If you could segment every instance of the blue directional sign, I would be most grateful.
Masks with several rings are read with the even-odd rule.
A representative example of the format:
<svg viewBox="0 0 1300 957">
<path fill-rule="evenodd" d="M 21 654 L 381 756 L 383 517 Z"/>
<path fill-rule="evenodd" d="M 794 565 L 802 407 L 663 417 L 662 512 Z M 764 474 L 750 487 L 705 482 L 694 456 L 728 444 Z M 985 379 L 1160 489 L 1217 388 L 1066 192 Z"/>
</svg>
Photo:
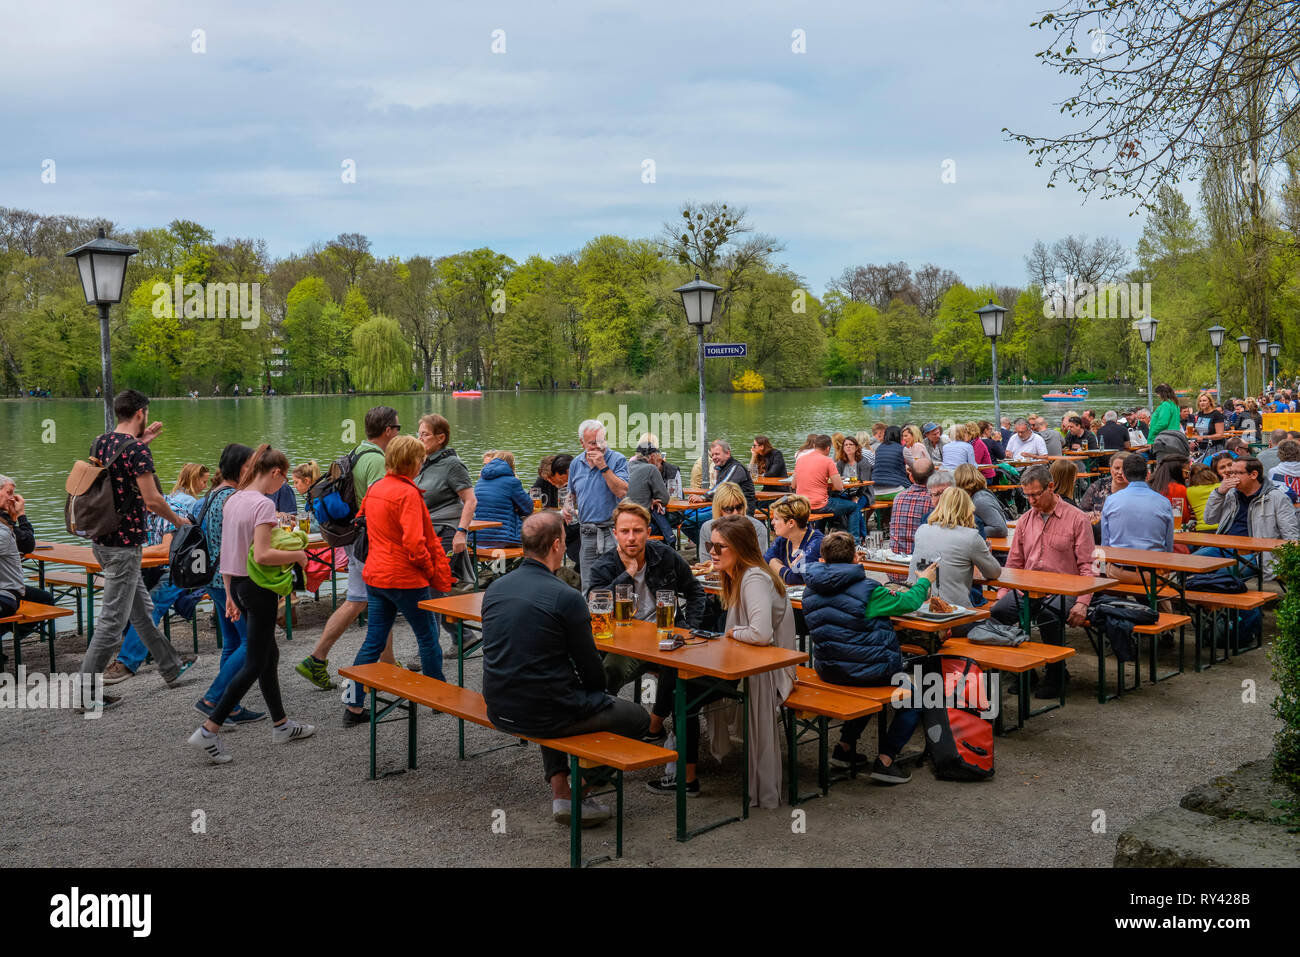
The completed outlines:
<svg viewBox="0 0 1300 957">
<path fill-rule="evenodd" d="M 725 358 L 734 359 L 747 357 L 747 343 L 705 343 L 704 348 L 706 358 Z"/>
</svg>

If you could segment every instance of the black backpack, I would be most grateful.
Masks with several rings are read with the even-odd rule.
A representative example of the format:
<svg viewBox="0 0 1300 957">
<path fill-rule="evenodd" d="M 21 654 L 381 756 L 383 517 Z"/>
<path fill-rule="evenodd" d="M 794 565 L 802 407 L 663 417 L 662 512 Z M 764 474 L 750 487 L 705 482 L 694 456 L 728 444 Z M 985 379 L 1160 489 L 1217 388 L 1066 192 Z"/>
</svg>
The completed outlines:
<svg viewBox="0 0 1300 957">
<path fill-rule="evenodd" d="M 172 584 L 183 589 L 202 588 L 212 583 L 215 573 L 211 551 L 205 534 L 200 526 L 217 490 L 213 490 L 204 498 L 201 508 L 191 524 L 180 526 L 174 533 L 169 552 L 169 570 Z"/>
<path fill-rule="evenodd" d="M 1108 639 L 1118 662 L 1128 662 L 1136 660 L 1136 647 L 1133 640 L 1133 627 L 1139 624 L 1154 624 L 1158 619 L 1158 612 L 1145 603 L 1109 595 L 1099 595 L 1091 602 L 1088 613 L 1090 623 Z"/>
<path fill-rule="evenodd" d="M 359 507 L 353 474 L 357 461 L 365 454 L 383 454 L 378 448 L 358 448 L 334 461 L 324 475 L 307 491 L 307 508 L 313 512 L 325 541 L 333 547 L 343 547 L 353 544 L 360 528 L 354 523 Z"/>
</svg>

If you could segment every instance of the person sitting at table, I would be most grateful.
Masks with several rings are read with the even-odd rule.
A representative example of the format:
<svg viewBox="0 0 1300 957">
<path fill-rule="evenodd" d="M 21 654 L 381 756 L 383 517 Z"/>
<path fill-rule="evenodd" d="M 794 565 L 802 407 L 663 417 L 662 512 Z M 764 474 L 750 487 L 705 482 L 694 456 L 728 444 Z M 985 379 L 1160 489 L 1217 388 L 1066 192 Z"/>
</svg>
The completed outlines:
<svg viewBox="0 0 1300 957">
<path fill-rule="evenodd" d="M 1270 480 L 1284 491 L 1294 501 L 1300 500 L 1300 442 L 1289 438 L 1278 444 L 1278 466 L 1268 472 Z"/>
<path fill-rule="evenodd" d="M 1179 515 L 1183 524 L 1190 523 L 1196 516 L 1188 501 L 1185 471 L 1188 464 L 1188 458 L 1179 456 L 1171 456 L 1161 460 L 1152 471 L 1148 483 L 1152 490 L 1163 496 L 1173 505 L 1177 502 L 1182 502 Z"/>
<path fill-rule="evenodd" d="M 1031 425 L 1035 432 L 1042 440 L 1049 456 L 1060 456 L 1063 452 L 1063 445 L 1060 432 L 1050 426 L 1045 417 L 1038 415 L 1031 417 Z"/>
<path fill-rule="evenodd" d="M 1078 468 L 1075 462 L 1067 459 L 1058 459 L 1050 464 L 1049 468 L 1057 493 L 1061 497 L 1069 504 L 1077 507 L 1074 494 L 1078 479 Z"/>
<path fill-rule="evenodd" d="M 730 444 L 724 439 L 716 439 L 710 444 L 709 455 L 714 468 L 714 476 L 710 488 L 702 494 L 692 494 L 688 500 L 693 503 L 710 502 L 718 485 L 724 482 L 732 482 L 741 488 L 747 503 L 747 513 L 752 515 L 756 511 L 757 505 L 752 477 L 747 469 L 734 458 Z M 708 510 L 701 508 L 694 511 L 685 512 L 680 531 L 699 547 L 698 533 L 703 522 L 709 517 Z"/>
<path fill-rule="evenodd" d="M 746 507 L 744 495 L 739 486 L 734 483 L 726 482 L 719 485 L 714 491 L 712 507 L 712 517 L 701 526 L 701 542 L 708 542 L 713 523 L 724 515 L 746 515 Z M 754 526 L 760 549 L 765 552 L 769 544 L 768 528 L 763 522 L 751 515 L 746 516 Z"/>
<path fill-rule="evenodd" d="M 928 487 L 928 482 L 934 471 L 928 457 L 918 457 L 915 463 L 908 470 L 910 485 L 895 497 L 891 511 L 889 539 L 891 550 L 898 554 L 910 555 L 915 531 L 925 520 L 934 505 Z"/>
<path fill-rule="evenodd" d="M 672 538 L 672 528 L 666 517 L 666 505 L 669 500 L 669 493 L 661 472 L 654 460 L 661 452 L 650 442 L 642 442 L 637 446 L 635 455 L 628 460 L 628 489 L 624 499 L 641 505 L 650 513 L 652 531 L 667 541 Z"/>
<path fill-rule="evenodd" d="M 1028 467 L 1021 477 L 1021 489 L 1031 509 L 1019 519 L 1007 557 L 1006 568 L 1061 573 L 1092 578 L 1094 541 L 1090 521 L 1080 510 L 1065 503 L 1055 493 L 1050 471 L 1043 465 Z M 992 618 L 1006 624 L 1019 623 L 1019 602 L 1028 600 L 1031 615 L 1037 620 L 1044 642 L 1057 645 L 1064 644 L 1064 626 L 1079 627 L 1086 621 L 1091 595 L 1086 594 L 1078 597 L 1051 595 L 1041 598 L 1027 598 L 1002 587 L 991 611 Z M 1047 665 L 1045 682 L 1039 684 L 1035 696 L 1042 699 L 1059 697 L 1070 676 L 1062 663 Z"/>
<path fill-rule="evenodd" d="M 568 485 L 569 470 L 573 457 L 566 453 L 547 455 L 539 463 L 538 476 L 530 488 L 538 491 L 542 496 L 543 509 L 559 509 L 562 504 L 562 496 Z M 566 541 L 566 555 L 576 569 L 580 561 L 581 543 L 578 522 L 574 521 L 565 525 Z"/>
<path fill-rule="evenodd" d="M 884 440 L 884 436 L 888 426 L 883 422 L 879 421 L 873 424 L 870 433 L 870 439 L 867 445 L 873 453 Z"/>
<path fill-rule="evenodd" d="M 809 433 L 804 442 L 796 451 L 793 460 L 796 464 L 803 455 L 813 451 L 815 442 L 819 433 Z"/>
<path fill-rule="evenodd" d="M 727 609 L 725 640 L 791 650 L 795 649 L 795 616 L 781 578 L 765 564 L 751 525 L 739 516 L 724 516 L 713 525 L 708 550 L 720 579 L 723 606 Z M 781 706 L 793 688 L 796 668 L 792 665 L 749 677 L 749 790 L 751 806 L 774 808 L 782 804 L 782 757 L 779 724 Z M 699 794 L 698 772 L 699 718 L 689 715 L 686 724 L 686 793 Z M 670 710 L 676 683 L 671 674 L 665 674 L 657 692 L 655 711 L 659 728 Z M 729 716 L 717 710 L 710 717 L 710 738 L 717 754 L 730 744 L 725 728 Z M 706 691 L 719 685 L 715 680 L 688 679 L 684 690 L 688 702 L 702 695 L 701 705 L 712 698 Z M 652 793 L 676 794 L 676 782 L 666 778 L 647 783 Z"/>
<path fill-rule="evenodd" d="M 796 463 L 791 484 L 791 490 L 807 499 L 812 510 L 817 512 L 830 511 L 838 520 L 846 523 L 851 534 L 860 542 L 866 535 L 865 522 L 855 500 L 844 495 L 844 482 L 832 458 L 832 436 L 819 435 L 815 441 L 814 454 L 806 455 Z"/>
<path fill-rule="evenodd" d="M 555 576 L 566 555 L 563 522 L 555 512 L 539 512 L 525 518 L 522 528 L 523 562 L 518 568 L 492 582 L 484 593 L 482 608 L 483 654 L 483 692 L 489 720 L 502 731 L 549 739 L 604 730 L 636 739 L 646 735 L 650 715 L 636 702 L 606 694 L 604 668 L 592 635 L 589 609 L 582 595 Z M 557 822 L 569 824 L 572 798 L 568 757 L 563 752 L 541 748 L 544 775 L 552 789 L 552 815 Z M 608 820 L 611 812 L 591 798 L 582 798 L 581 813 L 584 825 Z"/>
<path fill-rule="evenodd" d="M 942 427 L 937 423 L 930 422 L 924 424 L 920 431 L 923 437 L 923 447 L 936 467 L 943 463 L 942 450 L 951 440 L 943 434 Z"/>
<path fill-rule="evenodd" d="M 904 488 L 910 484 L 902 440 L 902 432 L 898 426 L 889 426 L 884 429 L 881 441 L 875 451 L 875 461 L 873 468 L 874 491 L 877 501 L 890 501 Z"/>
<path fill-rule="evenodd" d="M 812 645 L 812 665 L 821 679 L 832 684 L 870 687 L 888 684 L 904 670 L 899 645 L 890 617 L 916 611 L 929 597 L 938 570 L 936 565 L 925 569 L 911 588 L 898 594 L 866 575 L 863 567 L 855 562 L 855 546 L 850 536 L 836 530 L 825 537 L 819 562 L 809 567 L 802 605 Z M 895 759 L 912 735 L 921 718 L 921 709 L 908 707 L 895 711 L 882 747 L 872 769 L 872 778 L 883 784 L 906 783 L 911 775 L 893 764 Z M 857 743 L 869 720 L 865 717 L 846 721 L 830 759 L 837 767 L 864 767 L 869 759 L 857 752 Z M 911 691 L 911 682 L 903 678 L 903 687 Z"/>
<path fill-rule="evenodd" d="M 1101 516 L 1101 543 L 1103 547 L 1127 548 L 1168 553 L 1173 551 L 1173 520 L 1169 500 L 1147 484 L 1147 463 L 1140 454 L 1126 456 L 1122 466 L 1126 486 L 1106 497 Z M 1109 563 L 1108 575 L 1125 582 L 1140 583 L 1142 579 L 1139 571 Z"/>
<path fill-rule="evenodd" d="M 1210 494 L 1215 486 L 1221 482 L 1221 478 L 1210 465 L 1195 463 L 1189 466 L 1187 480 L 1187 503 L 1192 510 L 1198 532 L 1213 532 L 1218 526 L 1205 523 L 1204 512 Z M 1230 456 L 1223 456 L 1220 460 L 1230 463 L 1232 460 Z"/>
<path fill-rule="evenodd" d="M 944 469 L 953 470 L 960 464 L 969 464 L 978 465 L 973 446 L 968 439 L 974 437 L 967 434 L 966 426 L 962 423 L 958 423 L 952 426 L 949 441 L 943 445 L 940 451 L 940 463 Z"/>
<path fill-rule="evenodd" d="M 1263 467 L 1257 458 L 1249 456 L 1232 461 L 1227 467 L 1224 479 L 1210 494 L 1205 509 L 1206 521 L 1217 524 L 1217 534 L 1292 540 L 1300 539 L 1300 523 L 1297 519 L 1297 510 L 1283 491 L 1265 476 Z M 1272 553 L 1262 553 L 1248 557 L 1249 563 L 1262 562 L 1264 591 L 1281 594 L 1283 590 L 1274 573 Z M 1218 548 L 1200 548 L 1196 553 L 1232 557 L 1230 553 Z M 1237 572 L 1243 579 L 1256 573 L 1247 565 L 1241 565 Z M 1251 620 L 1252 630 L 1258 629 L 1259 619 L 1257 609 Z M 1248 613 L 1242 613 L 1243 636 L 1251 634 L 1246 629 Z"/>
<path fill-rule="evenodd" d="M 772 505 L 770 511 L 775 538 L 761 555 L 774 575 L 787 585 L 800 585 L 804 583 L 803 572 L 808 565 L 817 561 L 820 554 L 822 533 L 808 526 L 811 514 L 810 502 L 804 495 L 785 495 Z M 723 520 L 718 518 L 714 528 Z"/>
<path fill-rule="evenodd" d="M 764 435 L 757 435 L 751 446 L 750 472 L 753 477 L 781 478 L 787 475 L 786 463 L 781 452 L 773 447 L 768 437 Z"/>
<path fill-rule="evenodd" d="M 1007 460 L 1017 461 L 1022 458 L 1046 457 L 1048 453 L 1046 445 L 1042 437 L 1032 431 L 1027 420 L 1022 417 L 1016 419 L 1013 424 L 1014 433 L 1005 445 Z"/>
<path fill-rule="evenodd" d="M 971 445 L 975 458 L 975 464 L 982 470 L 987 469 L 992 472 L 993 459 L 989 448 L 981 434 L 981 426 L 975 422 L 967 422 L 965 426 L 967 440 Z M 989 475 L 990 480 L 993 475 Z"/>
<path fill-rule="evenodd" d="M 901 427 L 901 443 L 903 448 L 905 463 L 909 467 L 916 461 L 923 458 L 934 464 L 929 454 L 920 430 L 914 425 L 907 424 Z"/>
<path fill-rule="evenodd" d="M 17 493 L 14 478 L 0 474 L 0 618 L 15 614 L 21 601 L 53 606 L 57 603 L 51 593 L 27 583 L 25 570 L 22 565 L 22 557 L 35 549 L 35 533 L 25 513 L 25 499 Z M 37 630 L 39 625 L 21 625 L 14 636 L 16 641 Z M 12 625 L 0 625 L 0 636 L 12 629 Z"/>
<path fill-rule="evenodd" d="M 969 465 L 961 465 L 954 472 L 954 485 L 966 492 L 972 501 L 976 517 L 983 526 L 985 537 L 1004 538 L 1008 531 L 1006 516 L 998 500 L 988 488 L 985 480 L 979 469 Z"/>
<path fill-rule="evenodd" d="M 589 591 L 599 588 L 613 589 L 619 585 L 632 585 L 635 604 L 633 617 L 644 622 L 656 619 L 656 594 L 661 591 L 673 591 L 685 605 L 684 613 L 676 621 L 690 628 L 702 628 L 706 597 L 703 586 L 692 574 L 689 564 L 678 552 L 666 544 L 649 540 L 651 517 L 649 511 L 637 503 L 626 500 L 615 506 L 613 532 L 617 547 L 594 560 L 589 579 Z M 641 671 L 641 663 L 633 658 L 607 653 L 603 656 L 607 692 L 615 695 Z"/>
<path fill-rule="evenodd" d="M 534 512 L 532 501 L 514 471 L 514 455 L 507 450 L 495 450 L 492 459 L 486 463 L 474 488 L 476 504 L 474 515 L 475 521 L 494 521 L 503 523 L 500 527 L 485 529 L 478 533 L 478 547 L 517 547 L 521 540 L 521 520 Z"/>
<path fill-rule="evenodd" d="M 1103 417 L 1103 423 L 1098 434 L 1099 448 L 1104 449 L 1126 449 L 1129 443 L 1129 432 L 1127 428 L 1119 423 L 1116 410 L 1108 410 Z"/>
<path fill-rule="evenodd" d="M 943 491 L 925 523 L 916 530 L 908 581 L 915 583 L 920 563 L 940 566 L 935 586 L 940 598 L 955 606 L 969 607 L 985 603 L 983 597 L 973 588 L 973 572 L 976 567 L 986 579 L 995 580 L 1002 568 L 985 539 L 976 529 L 975 507 L 969 495 L 960 487 L 951 487 Z M 955 636 L 963 636 L 970 626 L 952 629 Z"/>
<path fill-rule="evenodd" d="M 1066 426 L 1067 432 L 1064 442 L 1064 448 L 1071 451 L 1090 451 L 1095 450 L 1099 447 L 1096 435 L 1088 429 L 1081 416 L 1071 416 L 1067 421 Z"/>
<path fill-rule="evenodd" d="M 978 433 L 980 440 L 990 455 L 990 464 L 1002 461 L 1006 458 L 1005 443 L 1000 430 L 992 423 L 982 419 L 977 425 Z M 995 477 L 988 474 L 993 469 L 983 468 L 984 473 L 989 480 Z M 977 459 L 979 458 L 977 449 Z"/>
</svg>

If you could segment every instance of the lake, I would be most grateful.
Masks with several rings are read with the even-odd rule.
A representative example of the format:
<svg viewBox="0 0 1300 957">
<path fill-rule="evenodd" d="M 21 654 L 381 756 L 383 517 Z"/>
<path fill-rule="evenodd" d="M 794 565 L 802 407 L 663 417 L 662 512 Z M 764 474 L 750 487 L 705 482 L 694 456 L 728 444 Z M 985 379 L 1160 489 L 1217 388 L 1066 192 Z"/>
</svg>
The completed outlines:
<svg viewBox="0 0 1300 957">
<path fill-rule="evenodd" d="M 447 417 L 452 424 L 452 444 L 476 476 L 484 450 L 500 448 L 512 450 L 524 486 L 531 484 L 540 458 L 550 453 L 578 451 L 577 425 L 585 418 L 602 418 L 611 423 L 610 442 L 629 456 L 641 432 L 657 430 L 669 460 L 686 470 L 698 453 L 697 398 L 694 394 L 601 394 L 561 391 L 557 392 L 490 393 L 479 399 L 453 399 L 449 395 L 335 396 L 157 399 L 150 404 L 150 419 L 166 426 L 151 446 L 165 491 L 169 491 L 182 464 L 193 461 L 215 468 L 222 447 L 234 440 L 254 446 L 264 440 L 285 451 L 293 464 L 315 458 L 323 467 L 356 444 L 349 437 L 349 421 L 358 441 L 364 436 L 363 419 L 368 408 L 384 403 L 398 410 L 403 431 L 414 435 L 419 415 L 435 411 Z M 810 432 L 852 432 L 867 429 L 877 420 L 892 424 L 993 419 L 991 387 L 910 387 L 900 390 L 914 399 L 910 406 L 863 407 L 863 390 L 830 389 L 760 394 L 708 395 L 708 433 L 728 439 L 744 462 L 754 434 L 765 434 L 789 457 Z M 0 472 L 15 479 L 38 537 L 71 541 L 61 522 L 66 474 L 76 459 L 87 457 L 89 444 L 102 431 L 102 404 L 92 400 L 25 399 L 0 402 L 9 440 Z M 1043 413 L 1055 424 L 1068 408 L 1125 408 L 1141 403 L 1136 393 L 1123 387 L 1099 386 L 1077 405 L 1042 402 L 1043 386 L 1001 388 L 1003 414 Z"/>
</svg>

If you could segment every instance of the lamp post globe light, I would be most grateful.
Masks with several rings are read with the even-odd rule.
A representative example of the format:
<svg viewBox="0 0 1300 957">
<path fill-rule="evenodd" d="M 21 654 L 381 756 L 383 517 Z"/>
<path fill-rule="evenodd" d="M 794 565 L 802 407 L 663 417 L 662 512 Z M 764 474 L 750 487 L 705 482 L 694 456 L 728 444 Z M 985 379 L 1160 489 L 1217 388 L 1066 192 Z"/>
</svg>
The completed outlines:
<svg viewBox="0 0 1300 957">
<path fill-rule="evenodd" d="M 105 238 L 104 228 L 100 228 L 96 239 L 85 243 L 65 255 L 76 260 L 87 304 L 96 305 L 99 310 L 101 344 L 102 390 L 105 407 L 106 431 L 112 431 L 116 424 L 113 409 L 113 396 L 109 331 L 109 306 L 121 301 L 127 263 L 130 256 L 137 254 L 139 249 Z"/>
<path fill-rule="evenodd" d="M 1002 333 L 1005 316 L 1007 309 L 989 299 L 987 305 L 975 311 L 980 320 L 984 335 L 990 339 L 992 352 L 992 377 L 994 405 L 994 418 L 995 428 L 1001 428 L 1000 402 L 999 398 L 996 344 L 997 339 Z"/>
<path fill-rule="evenodd" d="M 1261 392 L 1264 392 L 1267 386 L 1267 373 L 1266 364 L 1268 352 L 1269 341 L 1266 339 L 1260 339 L 1257 343 L 1257 347 L 1260 355 L 1261 371 L 1261 378 L 1260 380 Z"/>
<path fill-rule="evenodd" d="M 1147 394 L 1147 403 L 1154 407 L 1151 361 L 1151 345 L 1154 340 L 1158 321 L 1150 317 L 1133 322 L 1134 327 L 1139 333 L 1140 337 L 1146 348 Z"/>
<path fill-rule="evenodd" d="M 1270 342 L 1268 349 L 1271 360 L 1272 379 L 1276 385 L 1278 374 L 1277 360 L 1281 350 L 1281 344 L 1276 342 Z"/>
<path fill-rule="evenodd" d="M 717 294 L 721 287 L 700 279 L 698 272 L 694 280 L 674 290 L 681 297 L 688 324 L 696 330 L 698 338 L 698 359 L 701 457 L 701 473 L 704 487 L 709 488 L 711 484 L 711 474 L 707 459 L 708 447 L 706 422 L 704 333 L 705 327 L 711 323 Z"/>
<path fill-rule="evenodd" d="M 1242 392 L 1243 398 L 1249 397 L 1250 393 L 1248 387 L 1248 371 L 1247 358 L 1249 354 L 1251 346 L 1251 340 L 1249 336 L 1245 335 L 1238 337 L 1237 341 L 1242 355 L 1243 367 L 1243 383 Z"/>
<path fill-rule="evenodd" d="M 1216 324 L 1208 329 L 1215 354 L 1216 382 L 1216 402 L 1220 404 L 1223 400 L 1220 372 L 1220 352 L 1227 330 L 1223 327 Z"/>
</svg>

